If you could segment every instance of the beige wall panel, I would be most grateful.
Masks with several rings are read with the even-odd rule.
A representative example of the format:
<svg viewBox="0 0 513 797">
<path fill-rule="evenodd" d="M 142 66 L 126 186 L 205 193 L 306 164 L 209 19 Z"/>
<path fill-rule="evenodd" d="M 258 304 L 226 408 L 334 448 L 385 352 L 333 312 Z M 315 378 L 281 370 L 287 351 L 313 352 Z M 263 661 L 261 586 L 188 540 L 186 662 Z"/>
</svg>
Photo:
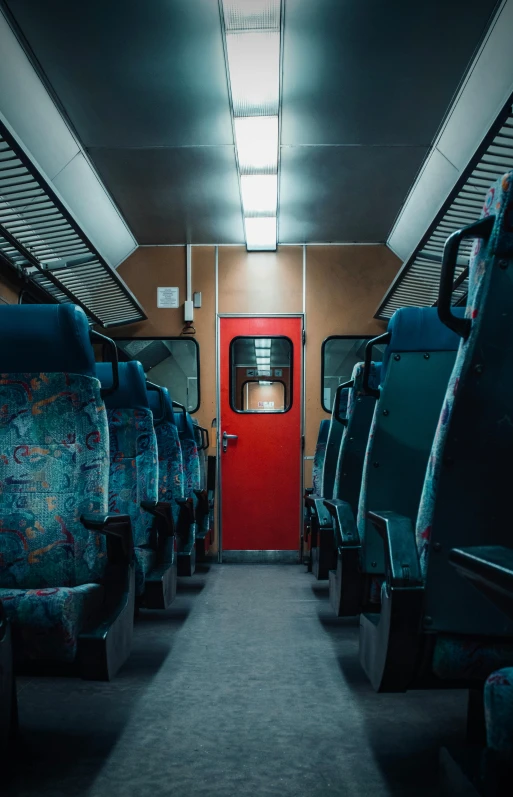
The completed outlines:
<svg viewBox="0 0 513 797">
<path fill-rule="evenodd" d="M 384 323 L 373 318 L 377 306 L 402 263 L 385 245 L 373 246 L 308 246 L 306 263 L 306 428 L 305 455 L 313 455 L 317 437 L 320 421 L 330 416 L 322 410 L 320 402 L 321 384 L 321 344 L 326 337 L 337 334 L 364 335 L 381 334 L 387 328 Z M 305 486 L 311 486 L 311 463 L 307 462 L 305 469 Z"/>
<path fill-rule="evenodd" d="M 16 304 L 18 301 L 19 291 L 19 287 L 17 286 L 7 278 L 0 274 L 0 304 Z"/>
<path fill-rule="evenodd" d="M 219 313 L 297 313 L 303 311 L 302 283 L 303 277 L 302 246 L 280 247 L 277 252 L 257 252 L 249 253 L 242 247 L 219 247 Z"/>
</svg>

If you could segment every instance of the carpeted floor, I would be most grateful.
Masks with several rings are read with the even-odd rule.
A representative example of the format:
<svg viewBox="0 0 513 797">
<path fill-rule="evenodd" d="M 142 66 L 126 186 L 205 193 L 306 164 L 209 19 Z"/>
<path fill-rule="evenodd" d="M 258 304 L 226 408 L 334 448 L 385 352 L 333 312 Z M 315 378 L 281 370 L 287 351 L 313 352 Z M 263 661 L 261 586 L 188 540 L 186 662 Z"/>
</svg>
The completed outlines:
<svg viewBox="0 0 513 797">
<path fill-rule="evenodd" d="M 94 683 L 62 678 L 18 679 L 21 734 L 15 777 L 7 793 L 12 797 L 216 797 L 243 796 L 376 797 L 391 795 L 425 797 L 437 795 L 437 759 L 439 746 L 464 737 L 466 694 L 456 691 L 375 695 L 358 665 L 357 621 L 336 620 L 331 613 L 325 583 L 317 582 L 296 565 L 213 565 L 190 580 L 181 580 L 179 596 L 168 613 L 142 613 L 138 620 L 132 657 L 112 683 Z"/>
</svg>

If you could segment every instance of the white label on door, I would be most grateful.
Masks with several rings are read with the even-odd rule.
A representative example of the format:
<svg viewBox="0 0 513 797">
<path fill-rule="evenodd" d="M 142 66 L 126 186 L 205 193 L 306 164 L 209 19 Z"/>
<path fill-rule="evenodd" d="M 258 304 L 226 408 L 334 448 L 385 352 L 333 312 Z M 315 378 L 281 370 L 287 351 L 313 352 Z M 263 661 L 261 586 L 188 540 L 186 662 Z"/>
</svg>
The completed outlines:
<svg viewBox="0 0 513 797">
<path fill-rule="evenodd" d="M 157 308 L 164 309 L 179 308 L 179 287 L 157 287 Z"/>
<path fill-rule="evenodd" d="M 258 401 L 258 408 L 269 409 L 274 409 L 274 401 Z"/>
</svg>

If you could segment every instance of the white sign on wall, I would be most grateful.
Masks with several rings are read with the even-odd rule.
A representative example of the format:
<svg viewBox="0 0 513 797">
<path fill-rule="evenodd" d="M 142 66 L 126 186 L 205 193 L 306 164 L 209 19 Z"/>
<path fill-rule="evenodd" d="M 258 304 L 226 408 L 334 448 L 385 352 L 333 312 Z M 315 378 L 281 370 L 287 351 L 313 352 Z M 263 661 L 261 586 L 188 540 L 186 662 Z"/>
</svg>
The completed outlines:
<svg viewBox="0 0 513 797">
<path fill-rule="evenodd" d="M 258 401 L 258 408 L 269 409 L 274 409 L 274 401 Z"/>
<path fill-rule="evenodd" d="M 157 307 L 161 309 L 170 309 L 179 307 L 179 287 L 157 287 Z"/>
</svg>

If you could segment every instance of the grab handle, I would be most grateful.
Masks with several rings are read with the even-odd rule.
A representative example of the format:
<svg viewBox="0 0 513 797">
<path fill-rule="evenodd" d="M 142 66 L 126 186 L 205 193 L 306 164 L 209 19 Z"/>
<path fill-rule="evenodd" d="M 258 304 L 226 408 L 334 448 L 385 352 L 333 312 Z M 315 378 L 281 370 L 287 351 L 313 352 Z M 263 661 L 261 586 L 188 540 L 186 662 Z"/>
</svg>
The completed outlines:
<svg viewBox="0 0 513 797">
<path fill-rule="evenodd" d="M 118 352 L 117 346 L 113 340 L 96 331 L 91 329 L 89 332 L 91 342 L 103 343 L 105 345 L 110 349 L 110 361 L 112 366 L 113 382 L 110 387 L 100 389 L 100 395 L 104 397 L 113 393 L 118 389 L 119 385 Z"/>
<path fill-rule="evenodd" d="M 454 277 L 460 243 L 463 239 L 476 238 L 488 240 L 493 228 L 495 220 L 495 216 L 489 216 L 456 231 L 449 236 L 444 247 L 437 306 L 439 319 L 450 329 L 465 339 L 470 335 L 471 323 L 470 318 L 459 318 L 452 313 L 452 307 L 451 303 L 452 295 L 455 286 Z"/>
<path fill-rule="evenodd" d="M 372 350 L 375 345 L 391 343 L 391 333 L 387 332 L 379 336 L 368 341 L 365 348 L 364 369 L 362 382 L 363 386 L 363 391 L 365 395 L 372 396 L 378 399 L 380 395 L 380 391 L 374 388 L 371 388 L 369 384 L 372 358 Z"/>
<path fill-rule="evenodd" d="M 333 408 L 333 413 L 336 420 L 343 425 L 347 427 L 347 417 L 343 417 L 339 414 L 338 409 L 339 398 L 340 394 L 343 389 L 347 389 L 353 387 L 354 383 L 353 379 L 339 385 L 336 390 Z"/>
<path fill-rule="evenodd" d="M 148 390 L 158 391 L 159 396 L 159 400 L 161 415 L 158 417 L 153 416 L 154 424 L 158 425 L 162 423 L 165 419 L 166 414 L 166 410 L 163 389 L 162 387 L 147 380 L 146 385 Z"/>
</svg>

